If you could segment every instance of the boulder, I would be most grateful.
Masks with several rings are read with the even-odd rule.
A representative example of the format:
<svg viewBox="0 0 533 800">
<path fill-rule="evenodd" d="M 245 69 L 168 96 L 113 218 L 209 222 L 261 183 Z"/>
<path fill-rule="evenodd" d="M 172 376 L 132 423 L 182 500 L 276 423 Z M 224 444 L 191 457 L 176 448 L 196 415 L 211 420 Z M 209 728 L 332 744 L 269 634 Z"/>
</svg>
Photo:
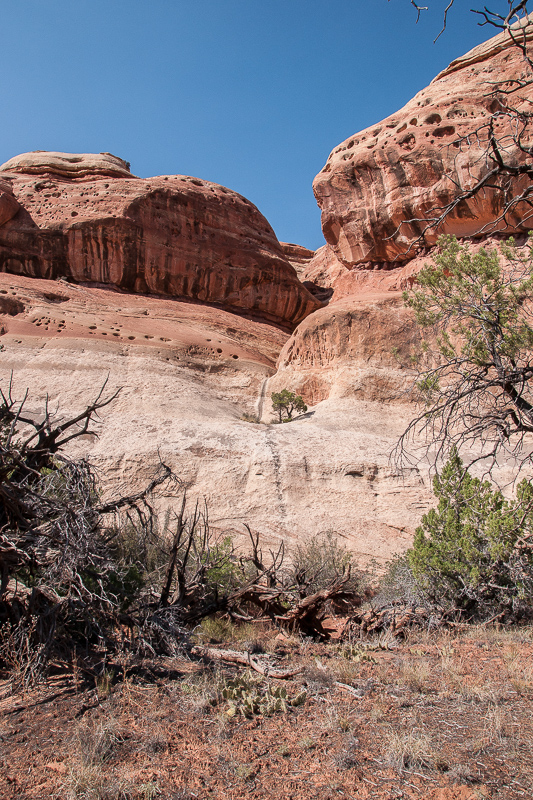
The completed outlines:
<svg viewBox="0 0 533 800">
<path fill-rule="evenodd" d="M 268 223 L 255 206 L 244 197 L 220 185 L 186 176 L 161 176 L 142 180 L 131 175 L 127 163 L 111 155 L 76 155 L 38 152 L 16 157 L 3 165 L 0 176 L 8 176 L 20 210 L 0 228 L 0 271 L 48 279 L 63 277 L 81 283 L 110 285 L 129 292 L 186 298 L 267 319 L 291 328 L 321 305 L 301 284 Z"/>
<path fill-rule="evenodd" d="M 398 112 L 346 140 L 333 150 L 325 166 L 314 182 L 314 192 L 322 212 L 322 225 L 325 238 L 337 259 L 347 268 L 363 265 L 402 262 L 415 257 L 422 233 L 425 245 L 433 245 L 441 233 L 452 233 L 460 237 L 504 231 L 510 233 L 532 227 L 531 215 L 523 203 L 502 219 L 504 196 L 498 189 L 488 189 L 460 202 L 438 227 L 427 229 L 428 220 L 439 216 L 435 209 L 444 207 L 472 188 L 487 170 L 487 125 L 493 114 L 503 107 L 494 93 L 494 83 L 515 80 L 525 76 L 528 68 L 519 49 L 513 45 L 509 33 L 502 33 L 456 60 Z M 515 121 L 503 114 L 496 121 L 496 136 L 506 143 L 506 157 L 518 165 L 529 157 L 512 146 L 510 138 Z M 514 107 L 528 112 L 533 95 L 533 86 L 529 85 L 510 100 Z M 524 178 L 513 182 L 512 191 L 519 192 L 530 179 Z M 526 38 L 533 38 L 533 25 L 528 23 Z"/>
</svg>

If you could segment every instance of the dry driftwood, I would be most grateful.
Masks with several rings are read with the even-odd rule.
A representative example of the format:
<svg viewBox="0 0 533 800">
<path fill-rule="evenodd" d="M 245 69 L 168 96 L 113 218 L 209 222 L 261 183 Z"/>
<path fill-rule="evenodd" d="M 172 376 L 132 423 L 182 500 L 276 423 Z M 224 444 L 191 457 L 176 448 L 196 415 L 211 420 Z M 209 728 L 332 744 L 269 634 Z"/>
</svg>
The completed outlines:
<svg viewBox="0 0 533 800">
<path fill-rule="evenodd" d="M 191 654 L 214 661 L 223 661 L 248 666 L 255 671 L 268 678 L 281 679 L 288 679 L 302 672 L 301 668 L 289 670 L 281 670 L 266 666 L 260 665 L 257 661 L 253 659 L 249 653 L 244 653 L 232 650 L 210 648 L 198 645 L 192 647 Z"/>
<path fill-rule="evenodd" d="M 345 630 L 345 634 L 362 633 L 378 633 L 386 630 L 395 635 L 401 634 L 409 627 L 426 624 L 428 620 L 428 613 L 426 609 L 401 606 L 394 606 L 381 609 L 371 609 L 361 613 L 357 613 L 352 616 Z"/>
</svg>

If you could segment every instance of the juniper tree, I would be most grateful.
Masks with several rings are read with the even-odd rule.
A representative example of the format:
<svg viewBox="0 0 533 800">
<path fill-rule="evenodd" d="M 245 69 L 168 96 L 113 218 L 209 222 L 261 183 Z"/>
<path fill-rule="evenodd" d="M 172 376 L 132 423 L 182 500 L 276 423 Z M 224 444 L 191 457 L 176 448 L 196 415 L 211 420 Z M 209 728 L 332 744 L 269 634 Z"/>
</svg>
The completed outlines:
<svg viewBox="0 0 533 800">
<path fill-rule="evenodd" d="M 416 532 L 413 547 L 408 553 L 408 560 L 421 592 L 432 605 L 448 613 L 453 612 L 473 619 L 506 618 L 513 621 L 533 616 L 533 486 L 525 479 L 518 485 L 515 499 L 508 500 L 488 482 L 471 476 L 455 450 L 439 476 L 434 477 L 434 492 L 439 501 L 438 506 L 426 514 Z"/>
<path fill-rule="evenodd" d="M 417 323 L 430 334 L 418 353 L 416 385 L 420 409 L 400 439 L 398 454 L 407 454 L 409 440 L 422 433 L 427 446 L 436 447 L 436 457 L 443 456 L 453 447 L 475 446 L 479 456 L 495 458 L 502 448 L 530 459 L 525 439 L 533 430 L 533 324 L 531 302 L 533 295 L 533 244 L 518 249 L 512 240 L 500 246 L 499 251 L 482 249 L 475 253 L 451 236 L 443 236 L 439 241 L 439 253 L 417 274 L 414 289 L 403 294 L 406 305 L 413 309 Z"/>
<path fill-rule="evenodd" d="M 280 393 L 271 393 L 271 398 L 273 410 L 278 414 L 278 419 L 279 423 L 292 421 L 294 413 L 301 414 L 307 412 L 307 407 L 302 397 L 284 388 Z"/>
</svg>

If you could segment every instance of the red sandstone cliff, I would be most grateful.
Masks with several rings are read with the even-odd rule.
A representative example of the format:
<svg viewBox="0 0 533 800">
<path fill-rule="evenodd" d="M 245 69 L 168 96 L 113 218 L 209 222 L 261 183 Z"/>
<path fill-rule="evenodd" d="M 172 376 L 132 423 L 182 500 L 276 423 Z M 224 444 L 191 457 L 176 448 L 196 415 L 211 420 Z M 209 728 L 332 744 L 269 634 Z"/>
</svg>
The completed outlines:
<svg viewBox="0 0 533 800">
<path fill-rule="evenodd" d="M 248 313 L 292 327 L 321 305 L 300 283 L 293 267 L 289 264 L 270 225 L 253 204 L 240 195 L 216 184 L 185 176 L 161 176 L 142 180 L 130 174 L 127 163 L 109 154 L 67 154 L 38 152 L 16 157 L 0 167 L 0 271 L 43 278 L 69 277 L 76 281 L 112 285 L 127 291 L 190 299 L 220 305 L 229 310 Z"/>
<path fill-rule="evenodd" d="M 301 262 L 299 276 L 302 282 L 329 304 L 303 321 L 283 348 L 278 361 L 278 373 L 269 381 L 269 391 L 291 385 L 312 405 L 332 397 L 353 397 L 390 403 L 406 400 L 409 378 L 392 354 L 396 348 L 405 356 L 417 333 L 410 314 L 403 306 L 399 292 L 414 283 L 416 272 L 431 259 L 430 249 L 421 250 L 418 238 L 425 224 L 409 222 L 413 218 L 423 219 L 433 207 L 446 205 L 474 183 L 486 168 L 483 134 L 467 143 L 458 140 L 486 123 L 495 110 L 494 82 L 519 78 L 525 70 L 520 51 L 512 45 L 507 34 L 500 34 L 455 61 L 401 110 L 376 125 L 349 138 L 332 152 L 322 172 L 315 178 L 314 189 L 320 207 L 326 245 Z M 482 230 L 510 234 L 533 226 L 530 208 L 522 220 L 520 206 L 501 220 L 503 193 L 488 189 L 461 203 L 439 228 L 426 234 L 429 245 L 444 231 L 467 239 Z M 515 107 L 529 109 L 533 96 L 532 85 L 513 98 Z M 508 119 L 502 114 L 498 135 L 505 138 Z M 520 163 L 528 154 L 510 151 L 506 154 Z M 533 26 L 528 27 L 528 38 L 533 40 Z M 515 181 L 514 192 L 522 187 Z"/>
<path fill-rule="evenodd" d="M 325 238 L 337 259 L 349 268 L 370 262 L 400 262 L 417 255 L 412 246 L 426 227 L 426 220 L 436 215 L 435 209 L 444 207 L 474 186 L 490 165 L 486 156 L 488 121 L 502 106 L 494 93 L 494 85 L 521 78 L 527 71 L 523 57 L 506 32 L 486 42 L 455 61 L 398 112 L 346 140 L 333 150 L 325 166 L 314 182 L 314 192 L 322 212 L 322 225 Z M 500 220 L 504 199 L 502 192 L 489 188 L 461 202 L 438 228 L 427 231 L 424 244 L 433 244 L 441 233 L 453 233 L 460 237 L 503 231 L 509 233 L 533 226 L 529 209 L 524 203 Z M 514 120 L 503 114 L 494 119 L 495 133 L 506 152 L 506 158 L 516 164 L 523 163 L 529 156 L 515 147 L 512 140 Z M 533 87 L 529 86 L 513 95 L 512 103 L 515 108 L 529 112 L 533 94 Z M 527 177 L 514 184 L 514 192 L 526 186 Z M 528 39 L 533 38 L 533 24 L 528 27 Z M 463 138 L 479 129 L 479 135 Z M 529 128 L 525 140 L 532 139 Z"/>
</svg>

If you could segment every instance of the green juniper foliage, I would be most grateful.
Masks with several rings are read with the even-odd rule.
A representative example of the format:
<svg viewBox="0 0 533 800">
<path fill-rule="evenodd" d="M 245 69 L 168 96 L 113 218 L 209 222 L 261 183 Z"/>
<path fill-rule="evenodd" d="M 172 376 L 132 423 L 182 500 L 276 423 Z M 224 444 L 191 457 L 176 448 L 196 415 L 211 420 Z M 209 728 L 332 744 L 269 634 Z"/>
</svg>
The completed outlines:
<svg viewBox="0 0 533 800">
<path fill-rule="evenodd" d="M 473 253 L 453 236 L 442 236 L 439 241 L 439 254 L 418 273 L 414 289 L 404 293 L 405 304 L 413 309 L 417 323 L 432 334 L 411 363 L 418 371 L 416 385 L 422 404 L 422 410 L 410 424 L 400 443 L 402 449 L 410 436 L 423 431 L 442 456 L 454 444 L 459 447 L 470 442 L 485 446 L 485 454 L 494 456 L 502 446 L 517 451 L 522 447 L 524 435 L 533 432 L 533 395 L 531 383 L 533 376 L 533 320 L 531 314 L 531 301 L 533 297 L 533 243 L 518 249 L 512 240 L 491 251 L 483 249 Z"/>
<path fill-rule="evenodd" d="M 304 402 L 302 397 L 284 388 L 280 393 L 271 393 L 271 398 L 273 410 L 278 414 L 278 421 L 279 423 L 292 421 L 294 413 L 298 415 L 307 412 L 307 407 Z"/>
<path fill-rule="evenodd" d="M 471 476 L 455 450 L 440 474 L 434 478 L 434 492 L 439 501 L 438 506 L 423 517 L 421 526 L 417 529 L 413 547 L 408 553 L 409 564 L 422 592 L 433 605 L 445 611 L 457 611 L 463 616 L 478 619 L 486 619 L 499 615 L 510 620 L 533 617 L 533 486 L 525 479 L 518 485 L 515 499 L 506 500 L 500 491 L 493 489 L 490 483 Z"/>
</svg>

